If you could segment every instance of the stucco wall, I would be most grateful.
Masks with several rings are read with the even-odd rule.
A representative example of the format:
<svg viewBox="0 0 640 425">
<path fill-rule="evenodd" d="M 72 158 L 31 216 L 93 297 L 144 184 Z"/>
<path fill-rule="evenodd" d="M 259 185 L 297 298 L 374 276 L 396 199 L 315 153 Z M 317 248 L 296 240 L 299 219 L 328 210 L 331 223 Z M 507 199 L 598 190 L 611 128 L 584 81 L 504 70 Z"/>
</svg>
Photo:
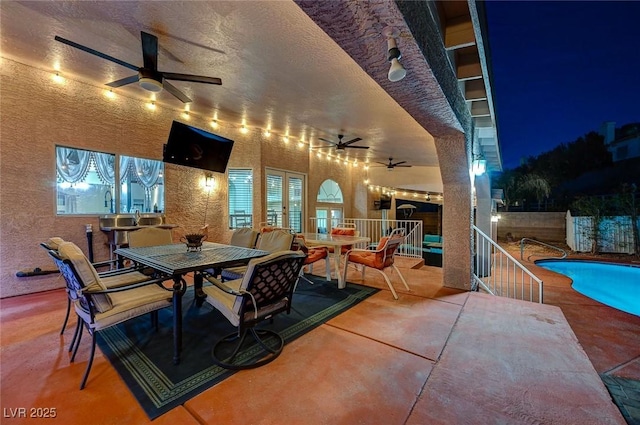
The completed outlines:
<svg viewBox="0 0 640 425">
<path fill-rule="evenodd" d="M 1 62 L 0 110 L 2 126 L 0 136 L 0 298 L 62 287 L 64 282 L 56 275 L 26 278 L 16 278 L 15 271 L 37 267 L 53 268 L 53 262 L 38 244 L 51 236 L 59 236 L 74 242 L 87 252 L 85 224 L 93 224 L 94 255 L 95 261 L 108 259 L 107 237 L 99 229 L 97 216 L 57 217 L 55 209 L 55 144 L 160 160 L 172 120 L 185 121 L 180 116 L 181 103 L 171 104 L 172 109 L 158 105 L 155 111 L 149 111 L 141 100 L 119 96 L 114 100 L 106 99 L 102 89 L 77 81 L 68 80 L 62 85 L 52 82 L 52 74 L 3 58 Z M 345 215 L 351 216 L 353 208 L 361 214 L 366 205 L 354 207 L 363 197 L 361 188 L 353 196 L 361 171 L 311 156 L 298 146 L 285 145 L 280 137 L 265 138 L 257 128 L 244 135 L 239 132 L 237 126 L 221 124 L 220 128 L 211 131 L 236 141 L 228 166 L 254 168 L 254 222 L 264 221 L 264 167 L 295 171 L 308 175 L 308 206 L 307 217 L 314 214 L 316 193 L 325 177 L 330 176 L 340 184 L 345 196 Z M 205 171 L 166 163 L 165 168 L 165 207 L 167 222 L 179 224 L 181 228 L 173 230 L 176 241 L 186 230 L 203 224 L 208 195 L 201 186 Z M 218 185 L 208 198 L 207 221 L 210 227 L 208 239 L 225 242 L 229 239 L 227 202 L 225 174 L 214 173 Z M 198 116 L 195 110 L 187 123 L 208 130 L 208 116 Z"/>
<path fill-rule="evenodd" d="M 499 240 L 507 240 L 510 233 L 510 239 L 517 240 L 525 237 L 547 242 L 566 243 L 566 212 L 500 212 L 500 219 L 497 225 L 497 234 Z"/>
</svg>

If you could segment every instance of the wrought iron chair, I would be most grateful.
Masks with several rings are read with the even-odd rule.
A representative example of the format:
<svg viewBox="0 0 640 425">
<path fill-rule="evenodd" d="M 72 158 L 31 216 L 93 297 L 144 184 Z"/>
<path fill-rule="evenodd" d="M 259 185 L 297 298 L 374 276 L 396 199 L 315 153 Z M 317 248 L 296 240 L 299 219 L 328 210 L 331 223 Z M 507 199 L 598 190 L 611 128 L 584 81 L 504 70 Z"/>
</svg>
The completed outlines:
<svg viewBox="0 0 640 425">
<path fill-rule="evenodd" d="M 343 271 L 343 275 L 345 282 L 349 263 L 360 264 L 362 271 L 362 280 L 364 283 L 365 275 L 365 271 L 367 267 L 372 268 L 382 274 L 395 299 L 399 298 L 389 278 L 384 270 L 390 267 L 397 272 L 406 289 L 410 291 L 408 284 L 394 263 L 394 259 L 395 253 L 404 240 L 404 236 L 396 235 L 392 237 L 382 237 L 379 242 L 375 250 L 365 249 L 351 249 L 345 255 L 345 266 Z"/>
<path fill-rule="evenodd" d="M 57 251 L 50 250 L 49 254 L 54 260 L 66 282 L 68 297 L 74 306 L 78 319 L 75 333 L 71 345 L 74 351 L 70 361 L 75 362 L 75 357 L 82 338 L 83 325 L 92 336 L 92 345 L 87 367 L 81 382 L 80 389 L 84 388 L 93 362 L 96 344 L 96 332 L 147 313 L 152 313 L 152 319 L 157 329 L 157 310 L 172 306 L 172 289 L 168 289 L 162 286 L 162 281 L 171 279 L 170 275 L 159 279 L 153 279 L 146 277 L 146 280 L 128 285 L 115 288 L 107 289 L 103 280 L 79 248 L 71 242 L 66 242 L 59 245 Z"/>
<path fill-rule="evenodd" d="M 109 289 L 136 283 L 150 279 L 147 275 L 140 273 L 141 269 L 137 267 L 109 270 L 102 272 L 97 272 L 106 288 Z M 45 243 L 39 244 L 48 251 L 52 250 L 57 252 L 59 245 L 65 242 L 62 238 L 56 237 L 52 237 Z M 64 321 L 60 333 L 62 335 L 66 328 L 70 314 L 71 306 L 71 300 L 67 295 L 67 307 Z M 115 264 L 117 260 L 99 262 L 91 263 L 95 269 L 101 267 L 109 267 Z M 70 345 L 69 351 L 72 350 Z"/>
<path fill-rule="evenodd" d="M 212 350 L 213 361 L 224 368 L 235 370 L 255 368 L 271 362 L 278 357 L 284 346 L 284 338 L 274 331 L 266 329 L 255 329 L 259 324 L 282 312 L 290 313 L 293 291 L 306 255 L 300 251 L 281 251 L 250 261 L 243 278 L 223 283 L 210 274 L 205 274 L 206 279 L 214 285 L 202 288 L 206 295 L 206 301 L 222 313 L 237 330 L 216 342 Z M 243 349 L 250 349 L 252 341 L 245 341 L 248 333 L 264 352 L 246 359 L 243 353 Z"/>
<path fill-rule="evenodd" d="M 276 229 L 274 230 L 266 231 L 260 234 L 255 248 L 272 253 L 282 251 L 291 250 L 294 237 L 294 235 L 287 231 L 282 229 Z M 244 275 L 247 269 L 247 266 L 239 266 L 230 268 L 222 269 L 220 277 L 221 276 L 222 281 L 239 279 Z"/>
</svg>

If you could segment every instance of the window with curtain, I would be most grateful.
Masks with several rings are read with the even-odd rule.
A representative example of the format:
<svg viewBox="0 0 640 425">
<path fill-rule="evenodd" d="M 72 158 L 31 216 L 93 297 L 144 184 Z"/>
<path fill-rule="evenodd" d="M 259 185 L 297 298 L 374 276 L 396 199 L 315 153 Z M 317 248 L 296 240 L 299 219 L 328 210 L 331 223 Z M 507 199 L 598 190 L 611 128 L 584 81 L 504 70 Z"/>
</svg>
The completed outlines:
<svg viewBox="0 0 640 425">
<path fill-rule="evenodd" d="M 252 227 L 253 205 L 253 174 L 252 169 L 238 169 L 228 168 L 228 175 L 229 212 L 229 228 L 233 229 L 243 227 Z"/>
<path fill-rule="evenodd" d="M 57 203 L 56 210 L 58 215 L 87 214 L 107 214 L 121 212 L 133 212 L 137 209 L 141 212 L 162 212 L 164 208 L 164 185 L 163 181 L 164 165 L 161 161 L 123 156 L 60 146 L 56 146 L 56 197 Z M 116 184 L 116 173 L 118 173 L 119 184 Z"/>
</svg>

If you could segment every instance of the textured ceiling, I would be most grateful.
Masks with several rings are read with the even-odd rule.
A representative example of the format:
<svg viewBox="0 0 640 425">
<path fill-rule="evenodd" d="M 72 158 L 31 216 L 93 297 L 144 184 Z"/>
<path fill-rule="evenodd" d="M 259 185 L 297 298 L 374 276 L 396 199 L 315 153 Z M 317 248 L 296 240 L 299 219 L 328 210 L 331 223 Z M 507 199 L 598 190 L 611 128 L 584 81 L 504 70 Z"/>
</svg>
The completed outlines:
<svg viewBox="0 0 640 425">
<path fill-rule="evenodd" d="M 462 130 L 394 3 L 389 1 L 355 2 L 332 1 L 326 2 L 258 1 L 210 2 L 88 2 L 16 2 L 3 0 L 0 4 L 2 56 L 47 70 L 59 64 L 62 73 L 98 86 L 131 75 L 132 70 L 55 41 L 55 34 L 135 65 L 142 65 L 140 30 L 158 35 L 160 48 L 158 66 L 161 71 L 203 75 L 222 78 L 222 86 L 180 82 L 171 82 L 195 101 L 190 106 L 192 113 L 208 117 L 216 116 L 221 123 L 240 125 L 243 120 L 252 128 L 271 128 L 273 133 L 303 139 L 319 146 L 318 136 L 335 141 L 337 134 L 345 134 L 345 141 L 357 136 L 363 139 L 358 145 L 371 146 L 369 150 L 347 149 L 348 157 L 386 162 L 391 157 L 396 161 L 406 160 L 415 167 L 382 173 L 372 172 L 372 183 L 390 185 L 418 190 L 443 191 L 432 134 Z M 402 32 L 398 42 L 408 74 L 404 80 L 394 83 L 387 81 L 386 41 L 381 32 L 386 25 L 394 25 Z M 397 89 L 415 94 L 419 107 L 413 117 L 389 95 Z M 135 83 L 116 90 L 126 96 L 148 99 L 150 95 Z M 157 103 L 178 109 L 184 105 L 164 90 L 158 96 Z"/>
</svg>

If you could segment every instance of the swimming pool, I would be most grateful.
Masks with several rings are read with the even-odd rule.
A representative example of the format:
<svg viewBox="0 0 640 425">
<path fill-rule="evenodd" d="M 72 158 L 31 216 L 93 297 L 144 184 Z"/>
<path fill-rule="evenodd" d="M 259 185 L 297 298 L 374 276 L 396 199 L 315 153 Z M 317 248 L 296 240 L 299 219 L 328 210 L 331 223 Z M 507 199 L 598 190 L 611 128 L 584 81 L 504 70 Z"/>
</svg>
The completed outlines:
<svg viewBox="0 0 640 425">
<path fill-rule="evenodd" d="M 587 261 L 557 260 L 539 260 L 534 263 L 542 267 L 567 276 L 573 280 L 572 288 L 583 295 L 625 312 L 640 316 L 640 267 L 628 265 Z"/>
</svg>

